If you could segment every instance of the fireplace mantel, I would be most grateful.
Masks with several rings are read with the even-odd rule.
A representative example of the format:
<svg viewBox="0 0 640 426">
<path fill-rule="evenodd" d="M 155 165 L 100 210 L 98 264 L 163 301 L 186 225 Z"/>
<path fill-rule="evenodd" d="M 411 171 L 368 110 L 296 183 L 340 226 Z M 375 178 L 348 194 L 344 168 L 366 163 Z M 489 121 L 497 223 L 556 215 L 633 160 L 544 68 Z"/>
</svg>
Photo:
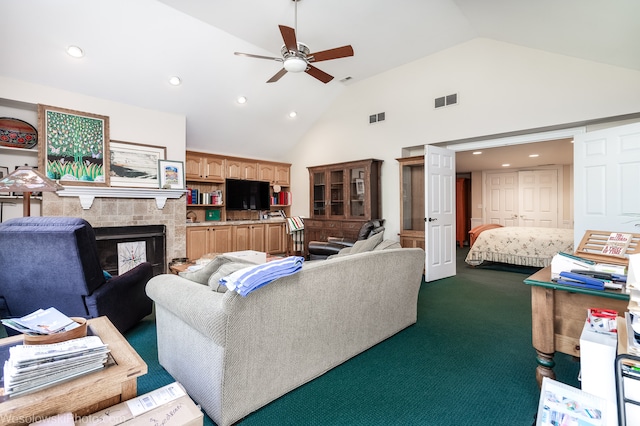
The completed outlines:
<svg viewBox="0 0 640 426">
<path fill-rule="evenodd" d="M 84 210 L 90 209 L 96 197 L 105 198 L 127 198 L 138 199 L 145 198 L 150 199 L 154 198 L 158 209 L 163 209 L 167 199 L 175 199 L 180 198 L 187 190 L 164 189 L 142 188 L 126 188 L 104 187 L 70 186 L 65 186 L 64 189 L 56 192 L 58 196 L 67 197 L 78 197 Z"/>
</svg>

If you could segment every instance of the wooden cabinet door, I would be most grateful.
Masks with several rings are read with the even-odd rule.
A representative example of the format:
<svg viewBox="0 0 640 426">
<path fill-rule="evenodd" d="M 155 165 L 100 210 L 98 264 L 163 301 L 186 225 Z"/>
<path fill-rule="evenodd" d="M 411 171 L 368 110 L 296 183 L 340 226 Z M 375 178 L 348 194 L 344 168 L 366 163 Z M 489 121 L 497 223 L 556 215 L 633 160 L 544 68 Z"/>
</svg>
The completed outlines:
<svg viewBox="0 0 640 426">
<path fill-rule="evenodd" d="M 186 231 L 186 240 L 187 256 L 190 260 L 194 261 L 200 258 L 205 254 L 209 252 L 208 240 L 209 228 L 205 227 L 188 227 Z"/>
<path fill-rule="evenodd" d="M 223 182 L 225 177 L 225 162 L 224 158 L 208 157 L 203 158 L 204 166 L 204 178 L 208 180 L 213 181 Z"/>
<path fill-rule="evenodd" d="M 286 166 L 277 166 L 276 164 L 275 169 L 275 177 L 274 179 L 275 183 L 284 186 L 289 186 L 290 184 L 290 167 Z"/>
<path fill-rule="evenodd" d="M 265 251 L 270 254 L 275 254 L 284 253 L 286 250 L 286 238 L 285 223 L 278 223 L 276 224 L 265 224 Z"/>
<path fill-rule="evenodd" d="M 229 178 L 239 179 L 258 180 L 258 164 L 253 162 L 246 162 L 238 160 L 229 160 L 229 158 L 226 162 L 227 166 L 226 167 L 227 174 L 225 175 Z"/>
<path fill-rule="evenodd" d="M 244 175 L 243 179 L 252 180 L 257 180 L 258 178 L 258 164 L 256 163 L 242 163 L 242 166 L 244 170 Z"/>
<path fill-rule="evenodd" d="M 250 243 L 251 234 L 250 225 L 248 224 L 246 225 L 235 225 L 234 228 L 233 247 L 233 251 L 238 251 L 249 250 L 251 247 Z"/>
<path fill-rule="evenodd" d="M 200 156 L 186 154 L 185 163 L 185 176 L 186 180 L 193 179 L 202 179 L 201 166 L 201 160 Z"/>
<path fill-rule="evenodd" d="M 247 224 L 245 225 L 234 225 L 233 251 L 253 250 L 258 251 L 264 251 L 264 243 L 265 229 L 263 224 Z"/>
<path fill-rule="evenodd" d="M 232 246 L 232 226 L 217 226 L 211 228 L 211 232 L 209 234 L 209 253 L 224 253 L 228 252 L 233 251 Z"/>
<path fill-rule="evenodd" d="M 258 179 L 262 181 L 266 181 L 272 183 L 275 181 L 275 166 L 271 164 L 264 164 L 260 163 L 258 166 Z"/>
<path fill-rule="evenodd" d="M 265 226 L 261 224 L 257 225 L 251 225 L 251 250 L 263 252 L 265 251 Z"/>
</svg>

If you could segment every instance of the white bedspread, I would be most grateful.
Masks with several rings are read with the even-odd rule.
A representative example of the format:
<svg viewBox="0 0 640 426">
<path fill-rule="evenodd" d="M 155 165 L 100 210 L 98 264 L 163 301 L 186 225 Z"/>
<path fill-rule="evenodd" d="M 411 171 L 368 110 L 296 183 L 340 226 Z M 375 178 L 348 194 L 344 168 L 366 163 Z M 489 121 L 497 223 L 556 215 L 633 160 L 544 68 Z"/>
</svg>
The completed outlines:
<svg viewBox="0 0 640 426">
<path fill-rule="evenodd" d="M 507 226 L 483 231 L 478 237 L 469 252 L 465 260 L 469 265 L 476 266 L 485 261 L 499 262 L 517 265 L 539 267 L 545 267 L 550 265 L 552 257 L 559 252 L 573 253 L 573 229 L 552 228 L 518 227 Z"/>
</svg>

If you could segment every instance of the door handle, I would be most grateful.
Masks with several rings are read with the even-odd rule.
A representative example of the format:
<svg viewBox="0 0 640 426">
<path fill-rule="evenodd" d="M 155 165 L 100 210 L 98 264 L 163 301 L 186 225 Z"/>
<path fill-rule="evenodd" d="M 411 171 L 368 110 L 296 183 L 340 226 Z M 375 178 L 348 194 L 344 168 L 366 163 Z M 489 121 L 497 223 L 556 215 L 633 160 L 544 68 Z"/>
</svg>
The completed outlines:
<svg viewBox="0 0 640 426">
<path fill-rule="evenodd" d="M 439 219 L 435 218 L 428 218 L 429 223 L 430 222 L 436 221 Z"/>
</svg>

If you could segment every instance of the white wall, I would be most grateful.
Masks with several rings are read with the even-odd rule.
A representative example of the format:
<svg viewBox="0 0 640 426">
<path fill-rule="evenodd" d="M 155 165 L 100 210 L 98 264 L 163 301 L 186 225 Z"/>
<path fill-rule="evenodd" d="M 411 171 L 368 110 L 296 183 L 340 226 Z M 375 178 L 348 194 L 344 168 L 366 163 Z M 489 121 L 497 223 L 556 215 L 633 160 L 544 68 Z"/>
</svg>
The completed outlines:
<svg viewBox="0 0 640 426">
<path fill-rule="evenodd" d="M 311 166 L 373 157 L 384 160 L 382 172 L 383 184 L 383 216 L 387 220 L 385 237 L 396 239 L 399 231 L 399 173 L 396 159 L 402 155 L 402 148 L 461 139 L 543 127 L 640 112 L 640 71 L 615 67 L 485 39 L 476 39 L 352 85 L 323 115 L 291 153 L 293 205 L 292 214 L 305 216 L 309 214 L 309 187 L 307 167 Z M 459 105 L 434 110 L 434 98 L 458 92 Z M 368 115 L 386 111 L 386 121 L 374 124 L 368 124 Z"/>
</svg>

